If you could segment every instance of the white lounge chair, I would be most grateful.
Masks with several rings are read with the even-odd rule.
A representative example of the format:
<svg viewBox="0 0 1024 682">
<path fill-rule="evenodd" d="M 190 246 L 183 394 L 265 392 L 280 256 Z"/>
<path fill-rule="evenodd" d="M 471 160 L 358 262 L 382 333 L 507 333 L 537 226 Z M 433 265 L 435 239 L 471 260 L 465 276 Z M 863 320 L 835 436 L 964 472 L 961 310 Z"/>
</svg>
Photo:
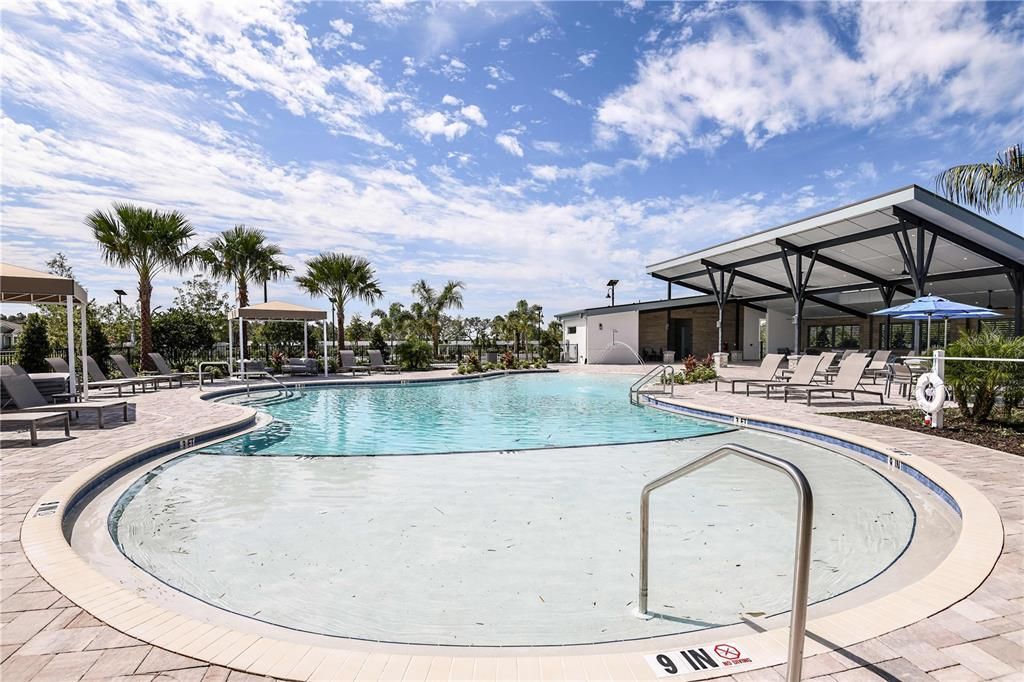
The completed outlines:
<svg viewBox="0 0 1024 682">
<path fill-rule="evenodd" d="M 860 387 L 869 360 L 867 354 L 857 354 L 851 355 L 842 362 L 832 383 L 824 386 L 783 386 L 784 398 L 787 402 L 791 393 L 803 393 L 806 397 L 807 406 L 811 404 L 812 395 L 816 393 L 827 392 L 835 399 L 837 393 L 849 393 L 851 401 L 855 399 L 855 394 L 865 394 L 878 397 L 880 404 L 884 404 L 884 394 L 880 392 L 870 391 Z"/>
<path fill-rule="evenodd" d="M 757 372 L 753 377 L 732 379 L 722 379 L 720 378 L 715 380 L 715 390 L 717 393 L 719 382 L 730 384 L 731 393 L 735 393 L 736 383 L 761 382 L 773 380 L 784 358 L 783 354 L 767 354 L 763 360 Z"/>
</svg>

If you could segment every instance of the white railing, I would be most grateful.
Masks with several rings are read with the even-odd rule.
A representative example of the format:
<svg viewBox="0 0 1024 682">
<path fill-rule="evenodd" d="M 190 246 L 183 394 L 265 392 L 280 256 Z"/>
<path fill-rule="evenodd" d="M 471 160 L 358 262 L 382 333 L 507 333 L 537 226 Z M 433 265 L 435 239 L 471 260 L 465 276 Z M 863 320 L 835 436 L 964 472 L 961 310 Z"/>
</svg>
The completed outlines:
<svg viewBox="0 0 1024 682">
<path fill-rule="evenodd" d="M 639 397 L 641 393 L 658 393 L 665 395 L 674 396 L 675 380 L 675 368 L 670 365 L 660 365 L 653 368 L 642 377 L 632 384 L 629 391 L 630 402 L 635 405 L 639 405 Z M 644 389 L 653 382 L 657 377 L 660 391 L 645 391 Z"/>
</svg>

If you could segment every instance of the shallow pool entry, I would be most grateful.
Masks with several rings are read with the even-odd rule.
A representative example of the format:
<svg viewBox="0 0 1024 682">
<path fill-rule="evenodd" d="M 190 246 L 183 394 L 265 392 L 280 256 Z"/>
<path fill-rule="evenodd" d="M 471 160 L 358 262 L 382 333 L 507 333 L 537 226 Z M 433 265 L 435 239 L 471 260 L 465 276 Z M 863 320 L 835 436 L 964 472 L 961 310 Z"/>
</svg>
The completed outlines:
<svg viewBox="0 0 1024 682">
<path fill-rule="evenodd" d="M 336 456 L 502 451 L 651 441 L 692 437 L 728 431 L 728 426 L 631 405 L 627 394 L 634 377 L 539 374 L 506 376 L 480 380 L 413 383 L 378 386 L 358 385 L 307 388 L 283 400 L 276 390 L 236 396 L 227 400 L 256 407 L 274 420 L 266 427 L 204 450 L 209 453 L 237 455 Z"/>
<path fill-rule="evenodd" d="M 232 457 L 201 453 L 174 459 L 138 481 L 120 498 L 109 518 L 118 546 L 138 566 L 169 585 L 210 604 L 252 618 L 303 631 L 373 640 L 446 645 L 553 645 L 607 642 L 664 635 L 738 622 L 741 614 L 789 610 L 796 500 L 789 481 L 751 462 L 729 457 L 656 494 L 652 505 L 650 610 L 659 617 L 647 622 L 636 618 L 639 491 L 646 482 L 724 443 L 737 442 L 789 459 L 803 470 L 815 492 L 810 600 L 828 599 L 873 579 L 901 555 L 913 536 L 916 515 L 903 493 L 869 467 L 820 447 L 768 434 L 740 431 L 699 438 L 616 446 L 398 457 Z"/>
</svg>

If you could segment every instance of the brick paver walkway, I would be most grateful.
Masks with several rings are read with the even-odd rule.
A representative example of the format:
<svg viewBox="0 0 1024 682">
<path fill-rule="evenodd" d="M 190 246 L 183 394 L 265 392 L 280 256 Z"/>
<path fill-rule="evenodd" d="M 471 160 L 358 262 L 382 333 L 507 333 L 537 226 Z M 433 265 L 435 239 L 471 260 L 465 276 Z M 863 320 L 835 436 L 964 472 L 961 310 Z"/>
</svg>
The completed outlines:
<svg viewBox="0 0 1024 682">
<path fill-rule="evenodd" d="M 135 397 L 137 421 L 124 425 L 114 419 L 107 430 L 75 427 L 71 441 L 56 437 L 56 431 L 43 431 L 45 446 L 30 448 L 24 434 L 4 434 L 0 439 L 0 641 L 2 681 L 131 680 L 236 681 L 257 678 L 168 652 L 123 635 L 92 617 L 53 589 L 35 572 L 22 551 L 20 534 L 23 518 L 44 491 L 73 472 L 117 450 L 138 444 L 140 440 L 171 438 L 231 418 L 239 408 L 221 404 L 196 404 L 195 389 L 175 389 Z M 1024 680 L 1024 459 L 974 446 L 861 422 L 842 420 L 799 406 L 712 392 L 707 386 L 682 388 L 679 397 L 738 413 L 773 415 L 836 428 L 892 443 L 921 456 L 931 458 L 982 490 L 1000 511 L 1007 536 L 1002 556 L 989 578 L 971 597 L 922 622 L 850 648 L 806 659 L 804 671 L 806 679 L 847 681 L 864 680 Z M 736 681 L 783 680 L 778 668 L 734 676 Z"/>
</svg>

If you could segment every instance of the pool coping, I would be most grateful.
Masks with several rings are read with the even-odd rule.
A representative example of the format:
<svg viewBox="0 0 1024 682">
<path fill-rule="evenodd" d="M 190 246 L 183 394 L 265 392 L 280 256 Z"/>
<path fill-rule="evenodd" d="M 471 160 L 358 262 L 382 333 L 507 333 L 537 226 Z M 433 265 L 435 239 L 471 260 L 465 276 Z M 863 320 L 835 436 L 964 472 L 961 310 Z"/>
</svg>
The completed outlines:
<svg viewBox="0 0 1024 682">
<path fill-rule="evenodd" d="M 428 670 L 437 665 L 472 665 L 474 661 L 487 660 L 493 670 L 536 670 L 538 679 L 545 663 L 582 671 L 595 664 L 637 679 L 655 679 L 655 669 L 647 657 L 666 652 L 681 660 L 666 637 L 633 641 L 628 653 L 573 653 L 571 647 L 536 647 L 527 655 L 491 655 L 469 647 L 380 644 L 339 640 L 338 647 L 314 646 L 236 630 L 187 616 L 155 604 L 108 579 L 73 550 L 64 534 L 65 513 L 79 500 L 114 475 L 145 460 L 192 447 L 249 428 L 255 423 L 257 411 L 239 407 L 244 413 L 199 432 L 118 452 L 81 470 L 49 489 L 33 506 L 22 527 L 22 543 L 28 559 L 47 582 L 91 614 L 121 632 L 173 652 L 253 674 L 300 680 L 351 678 L 368 666 L 382 672 L 392 659 L 404 659 L 404 670 Z M 962 523 L 960 535 L 947 557 L 925 577 L 896 591 L 843 611 L 809 620 L 805 657 L 859 643 L 931 616 L 971 594 L 989 575 L 1003 548 L 1003 526 L 995 507 L 976 489 L 938 465 L 887 444 L 835 430 L 772 417 L 742 416 L 720 409 L 712 410 L 680 400 L 656 400 L 662 409 L 674 409 L 719 421 L 732 419 L 734 424 L 835 440 L 884 455 L 889 466 L 911 468 L 943 491 L 958 508 Z M 677 679 L 703 679 L 785 664 L 788 627 L 727 639 L 751 662 L 720 667 L 672 676 Z M 706 648 L 723 641 L 710 631 Z M 372 382 L 338 382 L 345 385 L 364 386 Z M 440 380 L 483 378 L 457 376 Z"/>
</svg>

